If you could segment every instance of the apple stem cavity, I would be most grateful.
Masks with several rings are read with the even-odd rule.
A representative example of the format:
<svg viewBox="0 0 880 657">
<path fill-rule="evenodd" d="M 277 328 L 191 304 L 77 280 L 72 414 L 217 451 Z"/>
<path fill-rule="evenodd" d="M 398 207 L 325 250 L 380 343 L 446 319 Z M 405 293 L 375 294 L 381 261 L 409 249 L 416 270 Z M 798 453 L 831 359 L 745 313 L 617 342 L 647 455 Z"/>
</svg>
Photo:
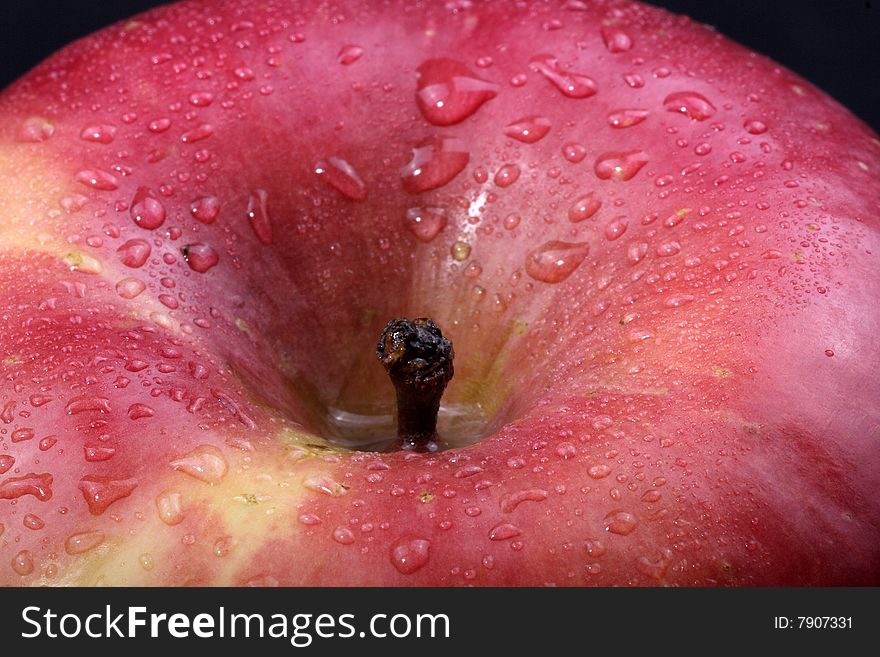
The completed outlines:
<svg viewBox="0 0 880 657">
<path fill-rule="evenodd" d="M 417 318 L 413 320 L 398 318 L 390 321 L 384 329 L 378 343 L 376 354 L 388 373 L 396 391 L 397 405 L 397 438 L 388 449 L 421 452 L 437 452 L 445 448 L 445 444 L 437 434 L 437 420 L 441 398 L 448 383 L 454 375 L 453 364 L 454 353 L 452 344 L 430 318 Z"/>
</svg>

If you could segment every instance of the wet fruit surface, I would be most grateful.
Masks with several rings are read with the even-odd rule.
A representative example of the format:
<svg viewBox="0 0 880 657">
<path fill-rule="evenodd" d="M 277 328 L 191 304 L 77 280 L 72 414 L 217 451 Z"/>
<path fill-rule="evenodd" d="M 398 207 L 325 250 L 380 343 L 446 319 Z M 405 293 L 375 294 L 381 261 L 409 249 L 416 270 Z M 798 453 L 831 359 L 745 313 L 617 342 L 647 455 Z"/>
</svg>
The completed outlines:
<svg viewBox="0 0 880 657">
<path fill-rule="evenodd" d="M 0 555 L 0 584 L 144 584 L 651 585 L 876 584 L 880 579 L 877 347 L 879 143 L 875 135 L 806 82 L 685 19 L 630 3 L 369 3 L 350 8 L 224 0 L 178 4 L 135 18 L 64 50 L 0 96 Z M 440 410 L 439 430 L 453 448 L 436 454 L 379 453 L 393 436 L 393 393 L 372 353 L 381 327 L 396 316 L 431 316 L 455 343 L 456 371 Z"/>
</svg>

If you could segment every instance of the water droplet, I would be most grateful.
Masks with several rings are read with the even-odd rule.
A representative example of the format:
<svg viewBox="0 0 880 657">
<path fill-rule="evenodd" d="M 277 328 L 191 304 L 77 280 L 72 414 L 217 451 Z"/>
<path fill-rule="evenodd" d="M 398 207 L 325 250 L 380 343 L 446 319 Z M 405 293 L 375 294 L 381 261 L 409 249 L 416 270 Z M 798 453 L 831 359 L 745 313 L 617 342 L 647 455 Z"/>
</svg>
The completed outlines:
<svg viewBox="0 0 880 657">
<path fill-rule="evenodd" d="M 190 94 L 188 100 L 193 106 L 200 107 L 205 107 L 209 106 L 213 103 L 214 97 L 212 93 L 208 92 L 197 92 Z"/>
<path fill-rule="evenodd" d="M 34 564 L 30 552 L 27 550 L 21 550 L 16 554 L 11 563 L 12 568 L 18 575 L 23 576 L 31 574 L 34 569 Z"/>
<path fill-rule="evenodd" d="M 677 294 L 667 297 L 664 301 L 664 306 L 670 308 L 676 308 L 687 304 L 695 300 L 694 295 L 684 294 Z"/>
<path fill-rule="evenodd" d="M 342 47 L 337 56 L 337 61 L 339 64 L 347 66 L 352 64 L 360 59 L 364 53 L 364 49 L 360 46 L 351 44 Z"/>
<path fill-rule="evenodd" d="M 746 120 L 743 126 L 748 133 L 756 135 L 761 134 L 767 131 L 768 127 L 765 123 L 759 120 Z"/>
<path fill-rule="evenodd" d="M 132 268 L 138 268 L 143 266 L 147 261 L 151 253 L 151 246 L 146 240 L 140 239 L 131 239 L 126 242 L 117 248 L 117 253 L 122 263 L 126 266 Z"/>
<path fill-rule="evenodd" d="M 257 189 L 249 196 L 247 211 L 247 217 L 252 228 L 259 241 L 265 245 L 270 245 L 272 242 L 272 228 L 270 216 L 267 209 L 268 191 L 261 189 Z"/>
<path fill-rule="evenodd" d="M 78 555 L 90 551 L 99 545 L 104 541 L 105 537 L 104 533 L 100 531 L 87 531 L 70 535 L 65 541 L 65 551 L 70 555 Z"/>
<path fill-rule="evenodd" d="M 633 242 L 627 246 L 627 259 L 630 264 L 635 265 L 643 259 L 647 253 L 649 248 L 649 244 L 642 242 Z"/>
<path fill-rule="evenodd" d="M 212 125 L 208 124 L 202 124 L 184 133 L 181 136 L 181 141 L 186 144 L 189 144 L 198 142 L 208 138 L 213 135 L 214 129 Z"/>
<path fill-rule="evenodd" d="M 133 479 L 116 479 L 100 476 L 85 476 L 80 480 L 79 487 L 92 515 L 100 515 L 113 503 L 130 495 L 137 486 L 137 481 Z"/>
<path fill-rule="evenodd" d="M 39 143 L 47 140 L 55 133 L 55 125 L 53 121 L 40 117 L 33 116 L 25 120 L 18 130 L 17 137 L 18 141 L 28 143 Z"/>
<path fill-rule="evenodd" d="M 647 153 L 639 150 L 621 152 L 607 152 L 600 155 L 596 161 L 594 167 L 597 177 L 605 180 L 626 181 L 631 179 L 648 161 Z"/>
<path fill-rule="evenodd" d="M 453 243 L 450 250 L 452 258 L 457 261 L 461 262 L 467 259 L 472 251 L 470 245 L 465 242 L 459 240 Z"/>
<path fill-rule="evenodd" d="M 184 247 L 182 251 L 184 258 L 191 269 L 202 274 L 218 264 L 219 256 L 215 250 L 209 245 L 202 243 L 193 243 Z"/>
<path fill-rule="evenodd" d="M 603 556 L 606 552 L 607 549 L 602 541 L 597 539 L 589 539 L 585 541 L 585 547 L 589 556 L 596 558 Z"/>
<path fill-rule="evenodd" d="M 115 288 L 118 295 L 125 299 L 132 299 L 140 295 L 145 289 L 145 284 L 141 281 L 135 278 L 128 277 L 122 279 L 117 282 Z"/>
<path fill-rule="evenodd" d="M 215 446 L 204 444 L 197 447 L 188 453 L 169 462 L 172 468 L 209 484 L 217 484 L 223 479 L 228 469 L 228 464 L 222 452 Z"/>
<path fill-rule="evenodd" d="M 710 101 L 704 96 L 696 92 L 687 91 L 670 94 L 663 102 L 664 108 L 670 112 L 674 112 L 683 114 L 693 120 L 700 121 L 706 120 L 715 114 L 716 109 Z"/>
<path fill-rule="evenodd" d="M 631 127 L 637 125 L 645 120 L 649 115 L 648 110 L 634 109 L 622 109 L 610 113 L 607 118 L 608 122 L 611 127 L 621 129 Z"/>
<path fill-rule="evenodd" d="M 53 477 L 47 473 L 29 473 L 23 476 L 10 478 L 0 483 L 0 499 L 16 499 L 25 495 L 31 495 L 42 501 L 48 501 L 52 496 L 52 487 Z"/>
<path fill-rule="evenodd" d="M 390 553 L 390 560 L 393 566 L 400 572 L 407 575 L 412 574 L 427 564 L 429 557 L 430 541 L 424 539 L 414 538 L 401 538 L 392 545 Z"/>
<path fill-rule="evenodd" d="M 459 468 L 454 472 L 453 476 L 457 478 L 465 478 L 473 476 L 483 472 L 483 468 L 477 465 L 467 465 Z"/>
<path fill-rule="evenodd" d="M 462 63 L 448 58 L 426 60 L 418 69 L 418 78 L 416 98 L 419 109 L 427 121 L 439 126 L 446 126 L 458 123 L 470 116 L 484 103 L 497 95 L 498 85 L 479 78 Z"/>
<path fill-rule="evenodd" d="M 365 199 L 367 195 L 367 187 L 351 164 L 341 158 L 331 157 L 318 162 L 313 169 L 316 174 L 329 185 L 344 195 L 351 199 L 359 201 Z"/>
<path fill-rule="evenodd" d="M 335 528 L 332 534 L 333 541 L 343 545 L 349 545 L 355 542 L 355 538 L 354 533 L 347 527 L 340 526 Z"/>
<path fill-rule="evenodd" d="M 511 513 L 521 504 L 525 502 L 541 502 L 547 499 L 548 495 L 548 491 L 537 488 L 533 488 L 513 493 L 503 495 L 500 500 L 500 508 L 503 513 Z"/>
<path fill-rule="evenodd" d="M 76 180 L 81 183 L 96 190 L 107 191 L 117 190 L 119 186 L 117 178 L 112 174 L 105 171 L 93 169 L 79 171 L 76 175 Z"/>
<path fill-rule="evenodd" d="M 348 494 L 348 486 L 342 483 L 336 481 L 330 477 L 325 475 L 315 475 L 307 478 L 303 481 L 303 486 L 308 490 L 325 495 L 333 497 L 338 497 Z"/>
<path fill-rule="evenodd" d="M 664 578 L 673 558 L 673 554 L 671 550 L 667 548 L 663 548 L 657 557 L 640 556 L 637 561 L 636 565 L 639 571 L 650 578 L 659 580 Z"/>
<path fill-rule="evenodd" d="M 130 216 L 135 223 L 142 228 L 149 230 L 153 230 L 160 227 L 165 222 L 166 212 L 162 203 L 158 200 L 150 189 L 146 187 L 139 187 L 130 204 Z"/>
<path fill-rule="evenodd" d="M 489 539 L 493 541 L 499 541 L 508 540 L 514 537 L 521 535 L 522 531 L 516 526 L 510 523 L 499 523 L 489 531 Z"/>
<path fill-rule="evenodd" d="M 432 241 L 445 227 L 448 221 L 446 213 L 443 208 L 431 207 L 415 207 L 407 209 L 405 220 L 405 224 L 409 231 L 418 239 L 426 243 Z"/>
<path fill-rule="evenodd" d="M 657 256 L 662 257 L 669 257 L 678 254 L 681 250 L 681 246 L 679 242 L 672 240 L 674 241 L 663 242 L 657 246 L 656 251 Z"/>
<path fill-rule="evenodd" d="M 11 433 L 11 442 L 16 443 L 31 440 L 35 435 L 35 431 L 31 428 L 19 428 Z"/>
<path fill-rule="evenodd" d="M 152 417 L 155 415 L 155 410 L 151 407 L 142 403 L 134 403 L 129 406 L 128 411 L 128 416 L 130 420 L 135 420 Z"/>
<path fill-rule="evenodd" d="M 219 558 L 222 558 L 228 555 L 237 544 L 237 542 L 232 536 L 221 536 L 216 539 L 212 547 L 212 551 L 215 556 Z"/>
<path fill-rule="evenodd" d="M 555 86 L 564 95 L 570 98 L 581 99 L 589 97 L 597 93 L 597 85 L 593 79 L 583 74 L 566 71 L 561 67 L 557 58 L 551 55 L 538 55 L 530 59 L 530 68 L 534 71 L 539 73 Z"/>
<path fill-rule="evenodd" d="M 633 42 L 630 36 L 619 27 L 615 26 L 612 20 L 603 24 L 601 28 L 601 34 L 607 50 L 611 53 L 616 54 L 630 50 L 633 46 Z"/>
<path fill-rule="evenodd" d="M 84 412 L 95 411 L 102 413 L 110 413 L 111 411 L 109 403 L 109 399 L 90 395 L 81 395 L 71 399 L 66 406 L 65 410 L 68 415 L 76 415 Z"/>
<path fill-rule="evenodd" d="M 406 190 L 413 194 L 423 192 L 440 187 L 447 184 L 465 168 L 469 160 L 470 156 L 463 141 L 453 137 L 435 136 L 427 138 L 418 143 L 412 150 L 412 157 L 410 161 L 401 171 L 401 176 Z"/>
<path fill-rule="evenodd" d="M 178 524 L 183 520 L 184 516 L 182 509 L 182 498 L 180 493 L 175 491 L 166 490 L 159 494 L 156 498 L 155 502 L 160 520 L 167 525 L 174 525 Z"/>
<path fill-rule="evenodd" d="M 500 187 L 505 188 L 511 185 L 517 181 L 521 173 L 520 168 L 514 164 L 505 164 L 497 171 L 494 177 L 494 183 Z"/>
<path fill-rule="evenodd" d="M 586 147 L 578 143 L 571 142 L 573 143 L 568 143 L 563 146 L 562 152 L 565 159 L 572 163 L 579 163 L 586 157 L 587 151 Z"/>
<path fill-rule="evenodd" d="M 533 115 L 522 118 L 507 125 L 503 131 L 505 135 L 524 143 L 532 144 L 542 139 L 549 131 L 551 127 L 551 122 L 547 117 Z"/>
<path fill-rule="evenodd" d="M 536 280 L 547 283 L 558 283 L 569 277 L 580 265 L 588 255 L 589 247 L 587 243 L 571 243 L 554 240 L 547 242 L 528 254 L 525 265 L 527 274 Z"/>
<path fill-rule="evenodd" d="M 607 477 L 611 472 L 611 467 L 605 464 L 599 464 L 590 467 L 587 472 L 590 477 L 594 479 L 601 479 Z"/>
<path fill-rule="evenodd" d="M 24 516 L 23 521 L 23 525 L 27 528 L 33 530 L 42 530 L 45 526 L 45 522 L 40 518 L 34 514 L 29 513 Z"/>
<path fill-rule="evenodd" d="M 111 446 L 99 445 L 83 445 L 84 457 L 87 462 L 101 462 L 111 459 L 115 454 L 115 448 Z"/>
<path fill-rule="evenodd" d="M 627 511 L 619 510 L 613 510 L 606 515 L 604 519 L 604 523 L 606 531 L 620 535 L 627 535 L 631 533 L 636 529 L 638 522 L 635 516 Z"/>
<path fill-rule="evenodd" d="M 161 133 L 166 131 L 170 128 L 171 124 L 170 119 L 164 118 L 160 118 L 150 122 L 148 125 L 148 131 L 155 133 Z"/>
<path fill-rule="evenodd" d="M 610 241 L 614 241 L 623 235 L 626 231 L 628 224 L 626 217 L 622 216 L 618 216 L 611 220 L 605 227 L 604 231 L 606 239 Z"/>
<path fill-rule="evenodd" d="M 105 144 L 113 142 L 116 132 L 115 126 L 108 124 L 97 124 L 88 126 L 82 130 L 80 136 L 83 140 Z"/>
<path fill-rule="evenodd" d="M 0 457 L 0 474 L 4 474 L 11 469 L 15 462 L 15 458 L 9 455 L 3 454 Z"/>
<path fill-rule="evenodd" d="M 218 215 L 220 210 L 220 202 L 218 198 L 211 196 L 205 196 L 196 199 L 191 203 L 190 210 L 193 217 L 204 224 L 212 224 Z"/>
</svg>

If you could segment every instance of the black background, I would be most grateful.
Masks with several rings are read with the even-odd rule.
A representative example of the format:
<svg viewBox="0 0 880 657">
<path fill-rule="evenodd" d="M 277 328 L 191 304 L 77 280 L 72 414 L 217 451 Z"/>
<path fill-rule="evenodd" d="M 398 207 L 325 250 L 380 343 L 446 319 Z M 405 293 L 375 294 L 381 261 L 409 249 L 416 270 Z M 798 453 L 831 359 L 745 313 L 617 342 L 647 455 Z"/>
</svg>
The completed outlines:
<svg viewBox="0 0 880 657">
<path fill-rule="evenodd" d="M 880 132 L 880 0 L 652 0 L 656 4 L 714 26 L 717 30 L 789 67 L 832 95 Z M 109 24 L 163 3 L 153 0 L 0 0 L 0 88 L 5 86 L 47 56 L 67 43 Z"/>
</svg>

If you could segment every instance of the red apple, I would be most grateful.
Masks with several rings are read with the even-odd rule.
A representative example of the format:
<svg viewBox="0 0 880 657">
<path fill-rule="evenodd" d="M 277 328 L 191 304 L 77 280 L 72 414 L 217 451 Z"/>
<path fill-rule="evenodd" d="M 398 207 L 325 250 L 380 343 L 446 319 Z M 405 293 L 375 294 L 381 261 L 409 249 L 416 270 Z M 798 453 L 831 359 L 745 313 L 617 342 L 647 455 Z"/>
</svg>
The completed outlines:
<svg viewBox="0 0 880 657">
<path fill-rule="evenodd" d="M 808 82 L 687 19 L 630 2 L 346 2 L 223 0 L 186 2 L 158 9 L 70 45 L 0 96 L 0 582 L 7 584 L 683 585 L 880 584 L 880 385 L 880 279 L 877 275 L 880 143 L 870 130 Z M 454 342 L 456 374 L 445 395 L 439 429 L 452 449 L 434 454 L 375 451 L 393 437 L 393 389 L 374 355 L 376 339 L 389 318 L 430 316 Z"/>
</svg>

